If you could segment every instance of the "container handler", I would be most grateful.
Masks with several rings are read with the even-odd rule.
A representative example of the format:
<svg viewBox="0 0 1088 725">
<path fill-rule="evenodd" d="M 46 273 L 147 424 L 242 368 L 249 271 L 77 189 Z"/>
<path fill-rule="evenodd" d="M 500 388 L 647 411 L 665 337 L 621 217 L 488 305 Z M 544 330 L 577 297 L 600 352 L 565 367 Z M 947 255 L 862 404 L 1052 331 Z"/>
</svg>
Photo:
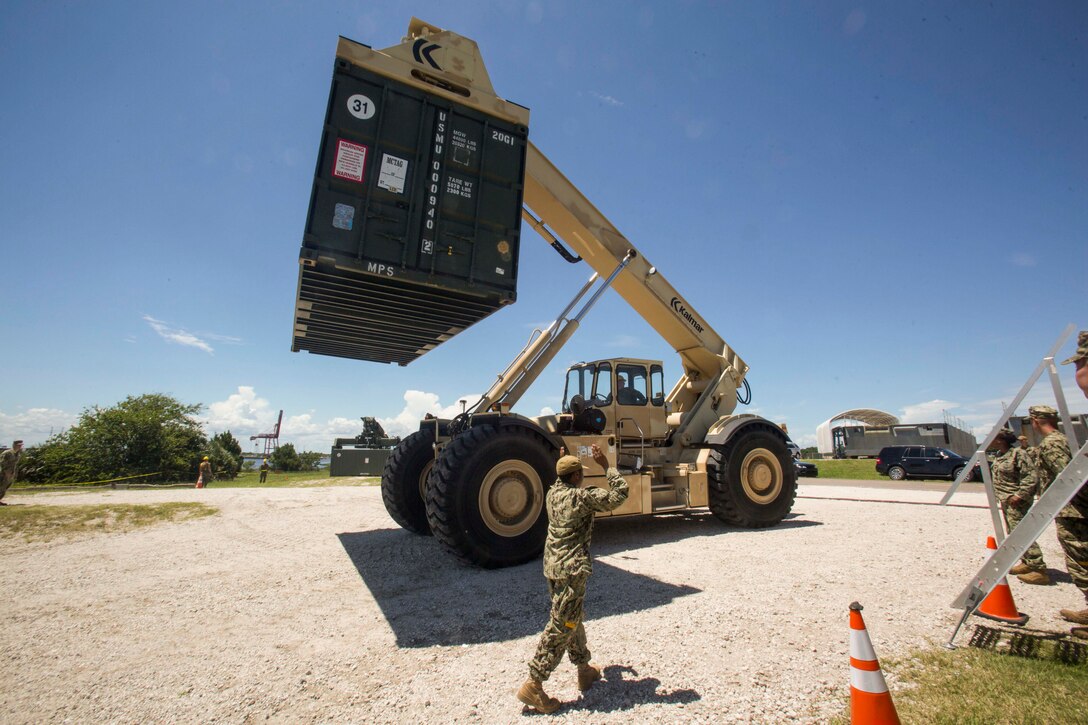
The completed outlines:
<svg viewBox="0 0 1088 725">
<path fill-rule="evenodd" d="M 427 418 L 393 450 L 382 476 L 382 498 L 391 517 L 409 532 L 435 536 L 459 561 L 484 567 L 508 567 L 540 556 L 546 534 L 545 498 L 561 448 L 584 459 L 586 487 L 604 481 L 588 453 L 596 443 L 627 479 L 631 493 L 625 505 L 601 516 L 640 516 L 708 507 L 724 523 L 753 529 L 776 525 L 791 511 L 797 485 L 785 433 L 770 421 L 752 414 L 734 414 L 749 368 L 703 317 L 528 139 L 528 109 L 496 96 L 475 42 L 414 18 L 401 44 L 379 51 L 341 37 L 300 264 L 293 349 L 405 365 L 516 298 L 517 254 L 522 218 L 570 263 L 587 263 L 595 273 L 546 329 L 537 332 L 479 400 L 452 419 Z M 619 293 L 677 352 L 684 374 L 667 392 L 661 361 L 627 358 L 600 359 L 568 368 L 561 413 L 528 418 L 512 410 L 608 287 Z"/>
</svg>

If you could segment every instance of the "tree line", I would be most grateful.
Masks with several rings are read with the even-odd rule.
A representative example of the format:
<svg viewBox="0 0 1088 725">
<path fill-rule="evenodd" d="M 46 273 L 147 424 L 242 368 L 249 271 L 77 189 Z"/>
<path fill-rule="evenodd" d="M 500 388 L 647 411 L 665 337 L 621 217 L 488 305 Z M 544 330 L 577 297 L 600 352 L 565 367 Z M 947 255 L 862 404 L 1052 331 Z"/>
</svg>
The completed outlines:
<svg viewBox="0 0 1088 725">
<path fill-rule="evenodd" d="M 96 405 L 85 409 L 74 426 L 51 437 L 40 445 L 27 449 L 20 464 L 19 479 L 35 483 L 100 481 L 153 474 L 152 480 L 171 481 L 195 481 L 200 460 L 207 455 L 217 475 L 235 476 L 243 467 L 242 447 L 229 430 L 207 437 L 202 426 L 194 417 L 203 406 L 196 404 L 185 404 L 168 395 L 153 393 L 129 397 L 114 406 L 103 408 Z M 283 471 L 316 470 L 323 454 L 309 451 L 297 452 L 292 444 L 283 444 L 274 451 L 269 461 L 273 469 Z"/>
</svg>

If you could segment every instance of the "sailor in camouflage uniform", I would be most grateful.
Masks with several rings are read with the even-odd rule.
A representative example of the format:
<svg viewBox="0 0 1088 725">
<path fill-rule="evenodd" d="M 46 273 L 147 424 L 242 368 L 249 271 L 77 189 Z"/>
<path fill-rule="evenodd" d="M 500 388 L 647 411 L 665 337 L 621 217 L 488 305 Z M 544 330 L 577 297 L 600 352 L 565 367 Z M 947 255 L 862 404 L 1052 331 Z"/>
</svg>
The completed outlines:
<svg viewBox="0 0 1088 725">
<path fill-rule="evenodd" d="M 991 466 L 993 484 L 996 495 L 1003 504 L 1003 511 L 1008 531 L 1015 529 L 1030 508 L 1035 494 L 1035 465 L 1025 450 L 1014 445 L 1018 438 L 1008 429 L 1002 429 L 995 439 L 993 446 L 998 453 Z M 1021 563 L 1012 568 L 1009 573 L 1016 575 L 1034 575 L 1035 579 L 1030 583 L 1050 584 L 1050 577 L 1040 547 L 1033 542 L 1021 559 Z"/>
<path fill-rule="evenodd" d="M 552 600 L 550 618 L 541 636 L 535 655 L 529 665 L 529 678 L 518 690 L 517 696 L 520 701 L 544 713 L 555 712 L 561 703 L 544 692 L 542 682 L 548 678 L 566 651 L 571 662 L 577 666 L 579 690 L 586 690 L 601 677 L 600 669 L 592 665 L 583 623 L 583 607 L 587 580 L 592 570 L 589 548 L 595 513 L 617 509 L 628 498 L 628 484 L 614 467 L 609 467 L 607 458 L 596 444 L 591 449 L 593 460 L 605 470 L 609 488 L 579 488 L 583 478 L 583 467 L 578 457 L 565 455 L 556 464 L 558 478 L 547 494 L 546 505 L 549 524 L 544 553 L 544 570 Z"/>
<path fill-rule="evenodd" d="M 1082 569 L 1088 566 L 1088 482 L 1081 489 L 1067 508 L 1072 508 L 1082 514 L 1080 520 L 1079 540 L 1072 543 L 1073 548 L 1080 550 Z M 1078 338 L 1078 347 L 1073 356 L 1061 362 L 1064 364 L 1073 364 L 1075 367 L 1074 380 L 1084 395 L 1088 399 L 1088 331 L 1080 331 Z M 1063 610 L 1062 614 L 1066 619 L 1083 624 L 1088 624 L 1088 608 L 1080 612 Z M 1076 637 L 1088 640 L 1088 627 L 1073 627 L 1071 633 Z M 1081 587 L 1086 594 L 1088 600 L 1088 591 Z M 1076 529 L 1077 523 L 1072 528 Z"/>
<path fill-rule="evenodd" d="M 23 440 L 15 440 L 11 448 L 4 450 L 0 455 L 0 506 L 4 506 L 8 505 L 2 499 L 16 478 L 19 461 L 22 456 Z"/>
<path fill-rule="evenodd" d="M 1082 610 L 1060 610 L 1061 615 L 1067 620 L 1080 624 L 1088 624 L 1088 486 L 1084 486 L 1058 514 L 1055 520 L 1058 540 L 1065 554 L 1067 570 L 1073 582 L 1080 590 L 1086 601 L 1086 607 Z M 1040 495 L 1050 486 L 1058 475 L 1069 463 L 1071 454 L 1066 438 L 1057 428 L 1057 412 L 1052 406 L 1031 406 L 1029 412 L 1033 429 L 1044 436 L 1037 449 L 1037 479 Z"/>
</svg>

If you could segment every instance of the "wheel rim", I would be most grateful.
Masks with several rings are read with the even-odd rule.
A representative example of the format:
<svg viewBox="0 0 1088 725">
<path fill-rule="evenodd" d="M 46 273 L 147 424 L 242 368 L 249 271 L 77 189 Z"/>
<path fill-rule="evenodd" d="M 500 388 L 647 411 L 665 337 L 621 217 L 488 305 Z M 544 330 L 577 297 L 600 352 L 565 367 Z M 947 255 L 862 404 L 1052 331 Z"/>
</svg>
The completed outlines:
<svg viewBox="0 0 1088 725">
<path fill-rule="evenodd" d="M 901 480 L 903 476 L 903 472 L 902 469 L 896 468 L 892 468 L 889 474 L 889 477 L 894 480 Z"/>
<path fill-rule="evenodd" d="M 426 484 L 430 473 L 434 465 L 434 459 L 432 458 L 425 464 L 420 473 L 418 484 L 420 496 L 422 500 L 426 501 Z"/>
<path fill-rule="evenodd" d="M 767 449 L 758 448 L 749 452 L 743 460 L 740 471 L 741 484 L 746 496 L 756 504 L 768 504 L 777 499 L 782 490 L 784 477 L 782 468 L 777 456 Z"/>
<path fill-rule="evenodd" d="M 498 535 L 510 537 L 519 535 L 531 529 L 540 514 L 543 503 L 543 487 L 540 477 L 532 466 L 522 460 L 506 460 L 493 467 L 485 476 L 480 488 L 478 503 L 482 520 L 489 529 Z"/>
</svg>

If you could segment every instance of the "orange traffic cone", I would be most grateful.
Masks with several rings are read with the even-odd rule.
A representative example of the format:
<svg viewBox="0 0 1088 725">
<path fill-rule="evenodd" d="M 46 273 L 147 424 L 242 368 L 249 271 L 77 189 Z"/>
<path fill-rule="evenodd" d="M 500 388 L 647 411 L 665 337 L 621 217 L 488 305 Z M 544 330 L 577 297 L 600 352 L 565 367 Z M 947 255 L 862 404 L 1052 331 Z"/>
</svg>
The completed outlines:
<svg viewBox="0 0 1088 725">
<path fill-rule="evenodd" d="M 989 594 L 978 607 L 974 613 L 979 616 L 1006 623 L 1021 625 L 1026 623 L 1029 617 L 1019 612 L 1016 606 L 1006 577 L 1002 577 Z M 987 537 L 987 546 L 988 550 L 996 550 L 997 546 L 994 537 Z"/>
<path fill-rule="evenodd" d="M 851 718 L 851 723 L 855 725 L 882 724 L 892 724 L 899 725 L 900 722 L 865 626 L 861 613 L 862 607 L 857 601 L 849 604 L 850 616 Z"/>
</svg>

